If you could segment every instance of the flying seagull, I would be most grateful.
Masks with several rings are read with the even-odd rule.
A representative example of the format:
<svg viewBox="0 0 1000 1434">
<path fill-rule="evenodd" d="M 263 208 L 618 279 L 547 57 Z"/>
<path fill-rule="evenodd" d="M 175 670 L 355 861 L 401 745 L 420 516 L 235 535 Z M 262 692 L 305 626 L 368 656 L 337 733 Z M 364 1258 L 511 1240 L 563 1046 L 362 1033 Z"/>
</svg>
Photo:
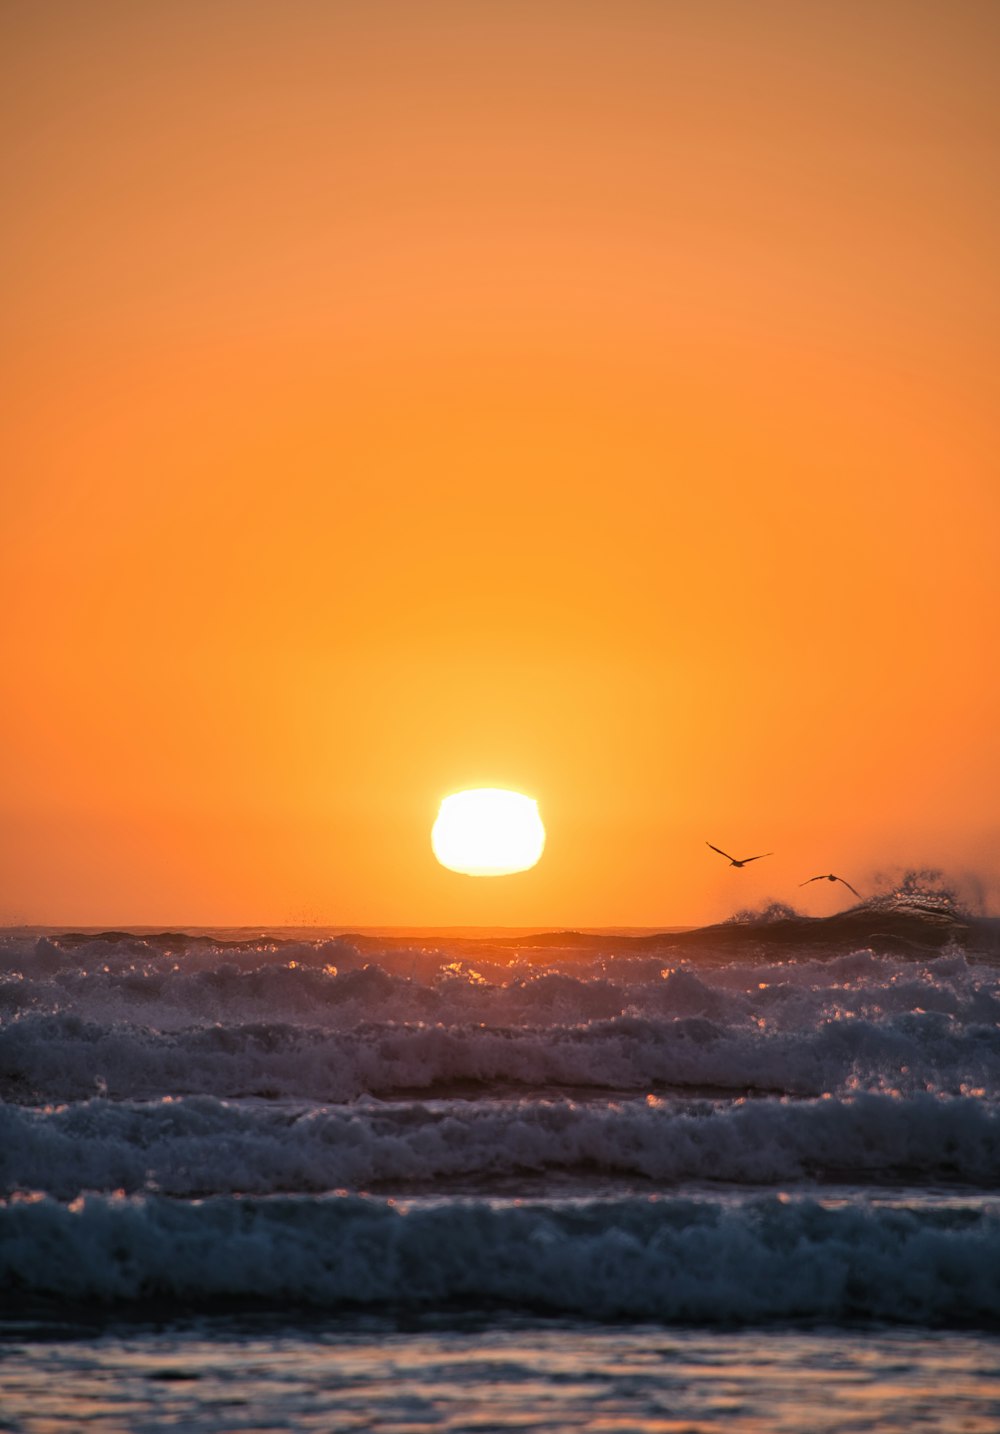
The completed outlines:
<svg viewBox="0 0 1000 1434">
<path fill-rule="evenodd" d="M 818 880 L 827 880 L 831 882 L 839 881 L 846 886 L 856 896 L 861 900 L 861 895 L 850 883 L 836 875 L 832 874 L 821 874 L 798 884 L 802 886 Z"/>
<path fill-rule="evenodd" d="M 736 859 L 731 856 L 712 844 L 706 841 L 706 844 L 714 851 L 724 856 L 730 863 L 733 867 L 740 868 L 744 867 L 748 863 L 760 859 L 764 856 L 771 856 L 773 852 L 766 853 L 741 859 Z"/>
</svg>

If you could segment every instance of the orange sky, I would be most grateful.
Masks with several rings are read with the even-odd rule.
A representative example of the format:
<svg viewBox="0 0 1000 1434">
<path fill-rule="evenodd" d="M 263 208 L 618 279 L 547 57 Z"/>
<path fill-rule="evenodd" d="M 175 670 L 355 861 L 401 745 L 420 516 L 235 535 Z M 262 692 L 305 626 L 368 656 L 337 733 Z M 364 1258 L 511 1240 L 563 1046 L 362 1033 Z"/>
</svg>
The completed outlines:
<svg viewBox="0 0 1000 1434">
<path fill-rule="evenodd" d="M 0 12 L 3 122 L 3 530 L 0 728 L 0 920 L 9 922 L 647 924 L 703 921 L 773 896 L 820 913 L 842 903 L 843 889 L 795 883 L 830 869 L 869 890 L 874 870 L 931 863 L 996 881 L 1000 870 L 1000 488 L 997 453 L 999 7 L 990 0 L 684 0 L 94 0 L 7 0 Z M 532 873 L 493 880 L 463 879 L 436 866 L 428 835 L 442 795 L 467 785 L 506 785 L 536 796 L 549 833 L 545 857 Z M 736 873 L 705 848 L 706 838 L 740 855 L 774 848 L 775 858 Z"/>
</svg>

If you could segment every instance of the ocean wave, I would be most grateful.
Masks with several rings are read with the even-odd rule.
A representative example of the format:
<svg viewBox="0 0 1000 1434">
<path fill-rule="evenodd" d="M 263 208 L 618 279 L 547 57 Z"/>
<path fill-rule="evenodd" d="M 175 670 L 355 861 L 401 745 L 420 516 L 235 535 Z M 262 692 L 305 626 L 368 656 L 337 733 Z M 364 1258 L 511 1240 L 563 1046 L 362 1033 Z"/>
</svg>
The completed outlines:
<svg viewBox="0 0 1000 1434">
<path fill-rule="evenodd" d="M 958 1182 L 985 1190 L 1000 1185 L 1000 1108 L 977 1097 L 941 1098 L 924 1093 L 905 1098 L 884 1094 L 802 1101 L 764 1099 L 734 1102 L 663 1100 L 573 1102 L 566 1099 L 384 1103 L 301 1108 L 200 1096 L 145 1103 L 96 1100 L 52 1108 L 0 1107 L 0 1194 L 40 1188 L 65 1201 L 85 1191 L 148 1190 L 184 1197 L 213 1193 L 265 1194 L 375 1188 L 411 1191 L 448 1184 L 483 1189 L 553 1175 L 677 1186 L 686 1182 L 784 1185 L 817 1180 L 877 1184 Z"/>
<path fill-rule="evenodd" d="M 67 1205 L 46 1196 L 15 1200 L 0 1207 L 0 1286 L 21 1311 L 34 1300 L 166 1303 L 343 1309 L 504 1308 L 599 1319 L 718 1322 L 875 1320 L 929 1326 L 996 1325 L 1000 1317 L 1000 1220 L 993 1209 L 826 1205 L 806 1198 L 764 1197 L 740 1202 L 657 1198 L 533 1204 L 454 1200 L 410 1205 L 354 1196 L 245 1198 L 181 1202 L 160 1197 L 91 1195 Z"/>
<path fill-rule="evenodd" d="M 959 1093 L 970 1088 L 1000 1091 L 1000 1044 L 995 1023 L 960 1024 L 948 1013 L 921 1010 L 890 1019 L 837 1018 L 806 1030 L 734 1029 L 699 1015 L 660 1021 L 631 1015 L 570 1026 L 554 1025 L 507 1029 L 477 1025 L 363 1023 L 344 1033 L 276 1021 L 198 1026 L 173 1031 L 87 1021 L 74 1014 L 27 1015 L 0 1028 L 0 1090 L 8 1102 L 39 1103 L 86 1099 L 97 1092 L 119 1099 L 199 1094 L 229 1098 L 251 1096 L 342 1102 L 362 1096 L 457 1090 L 462 1086 L 516 1088 L 614 1089 L 629 1093 L 688 1088 L 732 1093 L 765 1092 L 809 1096 L 865 1089 Z"/>
<path fill-rule="evenodd" d="M 502 1029 L 581 1024 L 629 1016 L 659 1020 L 702 1018 L 729 1029 L 813 1030 L 825 1021 L 859 1018 L 870 1021 L 931 1012 L 949 1016 L 956 1025 L 1000 1024 L 1000 969 L 951 947 L 917 960 L 858 948 L 822 958 L 815 955 L 699 964 L 647 952 L 613 954 L 575 951 L 464 953 L 452 948 L 395 948 L 367 954 L 347 943 L 325 942 L 276 949 L 266 944 L 246 947 L 237 954 L 203 945 L 194 955 L 154 947 L 144 940 L 100 943 L 96 953 L 85 947 L 68 949 L 44 939 L 0 942 L 0 1021 L 7 1024 L 26 1014 L 72 1013 L 92 1022 L 177 1030 L 196 1024 L 237 1026 L 268 1022 L 345 1032 L 366 1023 L 479 1025 Z"/>
<path fill-rule="evenodd" d="M 1000 918 L 973 911 L 938 871 L 910 871 L 892 884 L 882 877 L 880 892 L 830 916 L 812 917 L 776 902 L 703 927 L 637 932 L 555 930 L 512 933 L 439 932 L 407 935 L 363 932 L 321 933 L 287 928 L 270 931 L 63 931 L 43 935 L 9 932 L 0 937 L 0 964 L 47 975 L 57 970 L 114 968 L 134 962 L 160 961 L 192 972 L 224 962 L 237 971 L 267 964 L 346 968 L 373 958 L 383 967 L 423 979 L 440 966 L 443 954 L 493 966 L 497 972 L 510 963 L 612 957 L 619 963 L 664 953 L 701 963 L 742 959 L 826 959 L 862 949 L 916 960 L 950 948 L 989 958 L 1000 958 Z"/>
</svg>

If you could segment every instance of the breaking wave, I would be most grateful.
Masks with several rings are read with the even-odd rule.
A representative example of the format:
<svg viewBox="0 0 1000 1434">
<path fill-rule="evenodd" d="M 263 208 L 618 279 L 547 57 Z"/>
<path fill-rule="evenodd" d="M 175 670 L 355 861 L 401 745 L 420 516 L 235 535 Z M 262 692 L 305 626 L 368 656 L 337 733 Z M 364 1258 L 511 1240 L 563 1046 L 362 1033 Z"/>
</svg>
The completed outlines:
<svg viewBox="0 0 1000 1434">
<path fill-rule="evenodd" d="M 918 884 L 824 920 L 776 909 L 707 928 L 659 933 L 407 934 L 267 932 L 9 933 L 0 939 L 0 1276 L 9 1308 L 57 1303 L 306 1306 L 332 1310 L 501 1308 L 594 1318 L 713 1322 L 875 1319 L 932 1326 L 997 1322 L 1000 1305 L 1000 947 L 997 924 Z"/>
<path fill-rule="evenodd" d="M 191 1205 L 155 1196 L 100 1196 L 64 1204 L 47 1197 L 18 1200 L 0 1208 L 0 1279 L 8 1300 L 24 1301 L 173 1302 L 386 1310 L 468 1307 L 582 1315 L 588 1318 L 721 1323 L 802 1320 L 994 1325 L 1000 1317 L 1000 1219 L 995 1209 L 848 1207 L 770 1196 L 741 1201 L 666 1199 L 530 1203 L 454 1200 L 409 1205 L 355 1196 L 213 1199 Z"/>
</svg>

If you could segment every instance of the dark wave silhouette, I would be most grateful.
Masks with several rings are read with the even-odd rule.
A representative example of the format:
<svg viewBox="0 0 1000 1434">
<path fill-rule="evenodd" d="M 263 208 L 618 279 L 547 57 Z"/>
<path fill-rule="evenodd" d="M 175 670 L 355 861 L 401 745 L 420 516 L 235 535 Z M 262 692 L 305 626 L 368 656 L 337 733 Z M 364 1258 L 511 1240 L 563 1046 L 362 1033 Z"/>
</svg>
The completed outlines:
<svg viewBox="0 0 1000 1434">
<path fill-rule="evenodd" d="M 316 946 L 316 958 L 326 960 L 330 942 L 346 943 L 362 954 L 446 945 L 450 951 L 481 950 L 485 946 L 521 952 L 529 960 L 532 950 L 611 954 L 674 951 L 710 959 L 713 953 L 724 959 L 758 954 L 780 958 L 796 954 L 819 956 L 866 948 L 894 955 L 925 955 L 953 944 L 971 954 L 1000 957 L 1000 918 L 970 908 L 943 872 L 929 868 L 903 872 L 890 887 L 886 876 L 876 878 L 885 888 L 841 912 L 813 917 L 775 899 L 760 908 L 739 910 L 725 920 L 698 927 L 671 927 L 656 931 L 614 928 L 516 930 L 434 927 L 379 929 L 310 928 L 161 930 L 74 930 L 47 938 L 65 952 L 100 942 L 110 948 L 136 943 L 165 952 L 280 953 L 294 947 L 296 959 L 309 961 L 303 944 Z"/>
<path fill-rule="evenodd" d="M 450 937 L 449 946 L 474 950 L 485 943 L 527 954 L 533 950 L 649 952 L 669 950 L 709 958 L 714 954 L 727 959 L 736 955 L 780 957 L 800 954 L 818 956 L 865 948 L 896 955 L 923 955 L 953 945 L 975 955 L 1000 955 L 1000 918 L 971 915 L 951 900 L 935 895 L 909 893 L 870 900 L 833 915 L 813 917 L 776 903 L 759 911 L 741 911 L 728 920 L 700 927 L 634 934 L 565 929 L 503 935 Z M 71 949 L 97 942 L 115 945 L 136 940 L 180 953 L 209 948 L 235 952 L 271 947 L 276 951 L 302 944 L 302 938 L 266 933 L 235 937 L 167 931 L 157 933 L 110 930 L 99 932 L 67 932 L 52 938 L 60 948 Z M 344 931 L 336 936 L 363 953 L 413 947 L 414 935 Z M 422 936 L 421 944 L 433 944 L 434 937 Z"/>
<path fill-rule="evenodd" d="M 974 953 L 991 954 L 1000 950 L 1000 923 L 980 918 L 960 919 L 952 914 L 918 910 L 885 912 L 864 907 L 826 917 L 790 916 L 725 922 L 680 932 L 615 938 L 615 946 L 634 951 L 666 950 L 727 956 L 744 955 L 838 954 L 847 949 L 871 948 L 894 955 L 923 954 L 954 944 Z M 588 933 L 563 932 L 516 938 L 494 943 L 517 947 L 578 947 L 591 950 L 607 946 L 608 938 Z"/>
</svg>

